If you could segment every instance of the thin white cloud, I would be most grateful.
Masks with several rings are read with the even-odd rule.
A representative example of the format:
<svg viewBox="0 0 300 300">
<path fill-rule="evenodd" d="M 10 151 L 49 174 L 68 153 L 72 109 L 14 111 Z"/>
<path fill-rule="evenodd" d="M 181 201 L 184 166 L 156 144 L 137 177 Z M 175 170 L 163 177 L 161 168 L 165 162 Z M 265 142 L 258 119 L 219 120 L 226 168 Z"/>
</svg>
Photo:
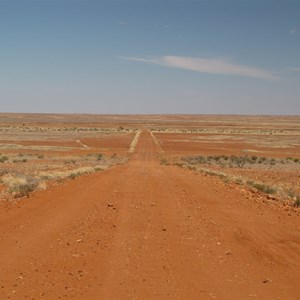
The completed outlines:
<svg viewBox="0 0 300 300">
<path fill-rule="evenodd" d="M 269 71 L 262 69 L 250 66 L 237 64 L 232 61 L 232 59 L 216 58 L 201 58 L 178 56 L 165 56 L 151 59 L 135 57 L 119 57 L 127 60 L 154 64 L 169 67 L 181 69 L 194 71 L 202 73 L 214 74 L 225 75 L 232 75 L 243 76 L 267 80 L 273 80 L 278 78 L 275 74 Z"/>
<path fill-rule="evenodd" d="M 293 34 L 297 32 L 297 29 L 296 28 L 292 28 L 290 31 L 290 34 Z"/>
</svg>

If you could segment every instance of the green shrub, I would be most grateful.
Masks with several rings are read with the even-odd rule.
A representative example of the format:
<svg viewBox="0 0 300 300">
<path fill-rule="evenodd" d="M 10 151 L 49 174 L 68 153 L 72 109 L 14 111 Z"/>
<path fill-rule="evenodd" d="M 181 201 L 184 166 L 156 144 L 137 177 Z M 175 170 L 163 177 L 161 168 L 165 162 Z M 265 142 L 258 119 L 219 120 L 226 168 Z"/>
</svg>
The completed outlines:
<svg viewBox="0 0 300 300">
<path fill-rule="evenodd" d="M 1 156 L 0 158 L 0 162 L 3 163 L 9 159 L 7 156 Z"/>
<path fill-rule="evenodd" d="M 0 168 L 0 176 L 2 176 L 9 173 L 8 172 L 7 170 L 1 170 Z"/>
<path fill-rule="evenodd" d="M 265 157 L 260 157 L 258 160 L 259 165 L 260 164 L 266 161 L 268 159 Z"/>
<path fill-rule="evenodd" d="M 240 185 L 242 185 L 243 181 L 241 178 L 237 178 L 235 182 Z"/>
<path fill-rule="evenodd" d="M 276 189 L 265 184 L 255 182 L 251 181 L 247 181 L 247 184 L 250 185 L 258 190 L 268 194 L 274 194 L 276 193 Z"/>
<path fill-rule="evenodd" d="M 221 158 L 221 156 L 215 156 L 214 158 L 217 163 Z"/>
<path fill-rule="evenodd" d="M 296 193 L 294 190 L 290 189 L 287 191 L 287 195 L 291 198 L 295 197 Z"/>
<path fill-rule="evenodd" d="M 74 179 L 78 176 L 76 173 L 71 173 L 68 177 L 73 180 Z"/>
<path fill-rule="evenodd" d="M 185 165 L 182 163 L 175 163 L 174 165 L 178 166 L 179 167 L 183 167 Z"/>
<path fill-rule="evenodd" d="M 29 197 L 29 194 L 34 191 L 37 186 L 35 183 L 28 183 L 24 184 L 17 186 L 10 190 L 11 192 L 15 193 L 14 196 L 14 198 L 21 198 L 27 196 L 25 197 Z"/>
<path fill-rule="evenodd" d="M 160 164 L 163 165 L 169 165 L 169 161 L 168 163 L 167 159 L 163 158 L 160 160 Z"/>
<path fill-rule="evenodd" d="M 240 168 L 243 168 L 246 163 L 248 159 L 249 158 L 245 155 L 240 157 L 233 155 L 229 157 L 231 158 L 230 159 L 231 163 L 232 163 L 236 166 Z"/>
</svg>

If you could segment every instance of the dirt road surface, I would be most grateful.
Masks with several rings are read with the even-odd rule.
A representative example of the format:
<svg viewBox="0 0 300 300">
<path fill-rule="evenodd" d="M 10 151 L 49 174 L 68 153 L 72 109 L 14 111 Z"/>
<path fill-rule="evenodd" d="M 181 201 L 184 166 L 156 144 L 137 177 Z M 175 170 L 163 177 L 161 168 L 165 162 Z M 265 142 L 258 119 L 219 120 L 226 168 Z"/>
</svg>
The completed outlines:
<svg viewBox="0 0 300 300">
<path fill-rule="evenodd" d="M 0 211 L 0 299 L 194 299 L 300 299 L 300 223 L 298 217 L 287 212 L 273 209 L 263 202 L 246 199 L 240 192 L 221 184 L 213 178 L 171 166 L 164 166 L 157 163 L 156 155 L 159 150 L 148 132 L 143 132 L 128 164 L 115 167 L 107 171 L 81 177 L 67 183 L 58 188 L 38 193 L 10 207 L 3 206 Z"/>
</svg>

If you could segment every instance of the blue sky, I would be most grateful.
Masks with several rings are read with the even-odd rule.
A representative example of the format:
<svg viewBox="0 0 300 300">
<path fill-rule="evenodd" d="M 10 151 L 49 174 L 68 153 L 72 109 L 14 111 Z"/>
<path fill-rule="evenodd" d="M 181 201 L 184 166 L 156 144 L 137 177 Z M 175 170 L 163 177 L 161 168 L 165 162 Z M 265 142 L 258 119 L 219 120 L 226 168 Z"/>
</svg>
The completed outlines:
<svg viewBox="0 0 300 300">
<path fill-rule="evenodd" d="M 101 113 L 134 113 L 265 114 L 300 114 L 300 1 L 228 1 L 224 0 L 214 1 L 146 1 L 90 1 L 36 0 L 0 1 L 0 112 Z"/>
</svg>

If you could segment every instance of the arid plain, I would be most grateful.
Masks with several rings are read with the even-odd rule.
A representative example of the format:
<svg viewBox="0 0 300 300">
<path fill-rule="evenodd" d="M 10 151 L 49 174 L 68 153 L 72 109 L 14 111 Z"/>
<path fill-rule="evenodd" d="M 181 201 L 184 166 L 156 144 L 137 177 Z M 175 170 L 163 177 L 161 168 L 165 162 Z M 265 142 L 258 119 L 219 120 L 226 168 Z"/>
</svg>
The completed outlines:
<svg viewBox="0 0 300 300">
<path fill-rule="evenodd" d="M 134 115 L 84 115 L 0 114 L 0 299 L 254 299 L 300 299 L 300 116 Z"/>
</svg>

